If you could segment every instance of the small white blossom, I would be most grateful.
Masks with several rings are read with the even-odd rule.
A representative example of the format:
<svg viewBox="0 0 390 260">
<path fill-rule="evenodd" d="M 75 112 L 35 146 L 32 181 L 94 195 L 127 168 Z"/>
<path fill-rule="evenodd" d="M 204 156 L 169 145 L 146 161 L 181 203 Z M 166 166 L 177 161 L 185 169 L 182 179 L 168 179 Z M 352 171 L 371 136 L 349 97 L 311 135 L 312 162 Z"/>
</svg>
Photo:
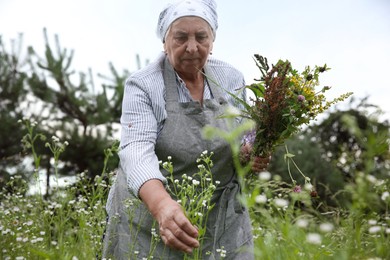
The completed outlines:
<svg viewBox="0 0 390 260">
<path fill-rule="evenodd" d="M 323 233 L 330 232 L 334 229 L 334 227 L 332 223 L 321 223 L 319 227 L 320 229 L 320 231 L 325 232 Z"/>
<path fill-rule="evenodd" d="M 261 173 L 260 171 L 259 178 L 261 181 L 267 181 L 271 179 L 271 173 L 267 171 L 262 171 Z"/>
<path fill-rule="evenodd" d="M 321 235 L 316 233 L 308 233 L 306 237 L 306 241 L 309 243 L 318 245 L 321 244 L 322 240 Z"/>
<path fill-rule="evenodd" d="M 390 193 L 387 191 L 386 191 L 381 195 L 381 199 L 384 201 L 385 201 L 390 197 Z"/>
<path fill-rule="evenodd" d="M 311 191 L 313 189 L 313 185 L 311 183 L 307 183 L 304 185 L 304 189 L 308 191 Z"/>
<path fill-rule="evenodd" d="M 301 228 L 305 228 L 308 227 L 309 223 L 310 222 L 306 219 L 299 219 L 296 221 L 296 225 Z"/>
<path fill-rule="evenodd" d="M 373 226 L 369 228 L 368 232 L 371 234 L 375 234 L 381 231 L 381 227 L 379 226 Z"/>
<path fill-rule="evenodd" d="M 263 204 L 267 202 L 267 198 L 266 195 L 262 194 L 258 195 L 255 197 L 255 202 L 259 204 Z"/>
<path fill-rule="evenodd" d="M 373 184 L 376 184 L 377 182 L 377 180 L 375 176 L 368 174 L 366 177 L 367 180 Z"/>
<path fill-rule="evenodd" d="M 289 202 L 287 200 L 278 198 L 273 201 L 275 201 L 275 205 L 280 208 L 282 208 L 288 206 Z"/>
<path fill-rule="evenodd" d="M 377 221 L 373 219 L 369 219 L 371 220 L 368 220 L 368 224 L 371 225 L 376 225 L 377 223 Z"/>
</svg>

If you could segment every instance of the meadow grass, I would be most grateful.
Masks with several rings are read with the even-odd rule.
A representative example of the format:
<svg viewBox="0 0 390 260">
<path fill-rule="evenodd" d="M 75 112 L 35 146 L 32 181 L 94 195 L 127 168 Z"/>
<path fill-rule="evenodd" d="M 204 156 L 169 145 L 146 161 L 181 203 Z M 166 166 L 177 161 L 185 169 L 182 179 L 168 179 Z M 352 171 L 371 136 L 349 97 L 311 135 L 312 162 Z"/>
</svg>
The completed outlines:
<svg viewBox="0 0 390 260">
<path fill-rule="evenodd" d="M 282 181 L 280 177 L 264 172 L 251 179 L 240 198 L 251 212 L 256 259 L 390 259 L 390 221 L 389 210 L 390 198 L 389 191 L 390 185 L 388 179 L 382 180 L 362 172 L 358 173 L 354 182 L 346 185 L 343 192 L 349 194 L 350 202 L 342 207 L 327 207 L 321 199 L 313 195 L 311 187 L 296 189 L 295 185 Z M 40 192 L 28 195 L 29 184 L 20 176 L 13 176 L 0 193 L 0 259 L 95 259 L 101 255 L 102 239 L 106 223 L 105 204 L 114 173 L 109 173 L 104 170 L 101 176 L 97 176 L 92 180 L 84 173 L 78 174 L 76 182 L 61 187 L 54 185 L 48 198 L 44 198 Z M 201 168 L 198 182 L 188 182 L 190 186 L 210 182 L 211 167 Z M 207 207 L 202 207 L 202 215 L 196 214 L 198 205 L 189 210 L 195 222 L 207 214 Z M 222 247 L 217 259 L 229 258 Z M 107 161 L 113 154 L 114 148 L 110 148 L 105 153 Z M 212 164 L 209 157 L 205 158 L 207 165 Z M 182 200 L 189 194 L 179 194 Z M 59 146 L 59 140 L 53 139 Z M 177 192 L 185 192 L 185 188 Z M 40 164 L 35 164 L 38 169 Z"/>
</svg>

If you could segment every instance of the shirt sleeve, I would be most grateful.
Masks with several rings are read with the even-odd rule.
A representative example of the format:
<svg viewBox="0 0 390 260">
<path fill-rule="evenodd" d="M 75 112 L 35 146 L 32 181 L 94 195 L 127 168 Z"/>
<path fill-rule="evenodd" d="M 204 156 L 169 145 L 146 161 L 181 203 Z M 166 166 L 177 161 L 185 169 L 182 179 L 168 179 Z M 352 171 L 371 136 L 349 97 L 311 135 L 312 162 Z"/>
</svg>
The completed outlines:
<svg viewBox="0 0 390 260">
<path fill-rule="evenodd" d="M 128 187 L 133 194 L 138 197 L 141 186 L 147 181 L 153 179 L 158 179 L 165 183 L 166 180 L 160 171 L 158 159 L 155 153 L 155 147 L 157 136 L 157 131 L 159 119 L 156 118 L 156 112 L 153 107 L 153 103 L 145 85 L 140 79 L 131 77 L 126 81 L 122 106 L 121 127 L 121 139 L 119 155 L 120 161 L 120 166 L 126 175 Z M 162 96 L 161 104 L 165 104 Z"/>
</svg>

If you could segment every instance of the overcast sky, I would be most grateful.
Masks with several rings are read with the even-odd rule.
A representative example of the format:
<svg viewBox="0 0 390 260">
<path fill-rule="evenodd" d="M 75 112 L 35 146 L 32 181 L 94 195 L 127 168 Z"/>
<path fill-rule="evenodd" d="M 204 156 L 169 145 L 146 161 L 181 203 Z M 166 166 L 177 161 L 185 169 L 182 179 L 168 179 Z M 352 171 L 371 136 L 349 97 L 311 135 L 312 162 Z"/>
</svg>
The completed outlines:
<svg viewBox="0 0 390 260">
<path fill-rule="evenodd" d="M 213 51 L 213 55 L 234 65 L 244 73 L 247 83 L 251 83 L 259 74 L 252 58 L 255 53 L 265 56 L 272 62 L 282 59 L 289 59 L 295 68 L 301 70 L 307 65 L 322 65 L 326 63 L 332 69 L 323 76 L 321 83 L 334 87 L 328 92 L 330 97 L 353 90 L 357 99 L 370 95 L 369 101 L 382 107 L 387 113 L 385 118 L 390 119 L 389 83 L 390 57 L 390 0 L 247 0 L 243 1 L 229 0 L 218 0 L 219 27 Z M 73 68 L 77 71 L 86 71 L 91 68 L 97 73 L 109 74 L 108 61 L 120 70 L 126 69 L 132 71 L 137 69 L 135 58 L 138 53 L 142 60 L 153 60 L 162 50 L 162 45 L 156 35 L 156 24 L 159 12 L 170 1 L 166 0 L 6 0 L 0 0 L 0 35 L 9 48 L 10 40 L 17 38 L 19 32 L 24 34 L 24 46 L 30 45 L 39 50 L 44 50 L 43 28 L 46 27 L 50 38 L 58 33 L 62 47 L 75 50 Z"/>
</svg>

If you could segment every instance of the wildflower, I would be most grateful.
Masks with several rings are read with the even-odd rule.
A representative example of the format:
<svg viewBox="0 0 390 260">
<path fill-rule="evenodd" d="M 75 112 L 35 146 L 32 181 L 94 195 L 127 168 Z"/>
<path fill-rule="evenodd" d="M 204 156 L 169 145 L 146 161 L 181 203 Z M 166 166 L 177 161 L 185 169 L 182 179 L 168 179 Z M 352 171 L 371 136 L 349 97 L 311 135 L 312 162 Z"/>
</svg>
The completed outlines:
<svg viewBox="0 0 390 260">
<path fill-rule="evenodd" d="M 201 183 L 199 181 L 194 179 L 193 181 L 192 179 L 192 184 L 195 186 L 197 186 Z"/>
<path fill-rule="evenodd" d="M 390 197 L 390 193 L 387 191 L 386 191 L 381 195 L 381 199 L 384 201 L 385 201 Z"/>
<path fill-rule="evenodd" d="M 319 227 L 320 231 L 325 232 L 323 233 L 330 232 L 332 231 L 334 227 L 332 223 L 321 223 Z"/>
<path fill-rule="evenodd" d="M 267 198 L 266 195 L 262 194 L 261 195 L 257 195 L 255 198 L 255 202 L 259 204 L 265 204 L 267 202 Z"/>
<path fill-rule="evenodd" d="M 377 182 L 377 180 L 375 176 L 368 174 L 366 177 L 367 180 L 373 184 L 376 184 Z"/>
<path fill-rule="evenodd" d="M 299 219 L 296 221 L 296 225 L 301 228 L 305 228 L 308 227 L 309 223 L 310 222 L 306 219 Z"/>
<path fill-rule="evenodd" d="M 308 191 L 311 191 L 313 189 L 313 185 L 311 183 L 307 183 L 304 185 L 304 189 Z"/>
<path fill-rule="evenodd" d="M 299 102 L 301 102 L 305 101 L 305 96 L 301 95 L 297 95 L 299 96 L 297 98 Z"/>
<path fill-rule="evenodd" d="M 271 173 L 267 171 L 262 171 L 261 173 L 260 171 L 259 178 L 261 181 L 267 181 L 271 179 Z"/>
<path fill-rule="evenodd" d="M 369 228 L 368 231 L 370 234 L 375 234 L 381 231 L 381 227 L 379 226 L 373 226 Z"/>
<path fill-rule="evenodd" d="M 299 193 L 303 190 L 302 189 L 300 185 L 296 185 L 293 190 L 293 192 L 298 193 Z"/>
<path fill-rule="evenodd" d="M 199 166 L 198 164 L 198 169 L 203 170 L 201 169 L 205 169 L 205 166 L 201 164 Z"/>
<path fill-rule="evenodd" d="M 306 241 L 311 244 L 315 244 L 317 245 L 321 244 L 322 240 L 321 235 L 317 233 L 308 233 L 306 237 Z"/>
<path fill-rule="evenodd" d="M 371 220 L 368 220 L 368 224 L 371 225 L 376 225 L 377 223 L 377 221 L 373 219 L 369 219 Z"/>
<path fill-rule="evenodd" d="M 289 202 L 287 200 L 278 198 L 276 199 L 275 200 L 275 205 L 280 208 L 282 208 L 288 206 Z"/>
<path fill-rule="evenodd" d="M 59 143 L 60 141 L 58 137 L 56 136 L 52 136 L 52 141 L 55 143 Z"/>
</svg>

